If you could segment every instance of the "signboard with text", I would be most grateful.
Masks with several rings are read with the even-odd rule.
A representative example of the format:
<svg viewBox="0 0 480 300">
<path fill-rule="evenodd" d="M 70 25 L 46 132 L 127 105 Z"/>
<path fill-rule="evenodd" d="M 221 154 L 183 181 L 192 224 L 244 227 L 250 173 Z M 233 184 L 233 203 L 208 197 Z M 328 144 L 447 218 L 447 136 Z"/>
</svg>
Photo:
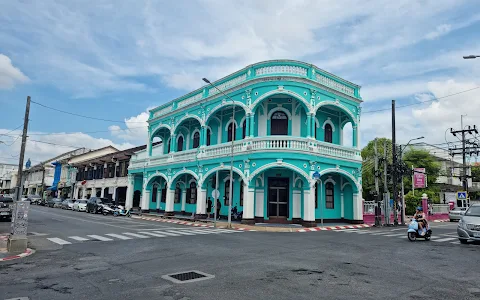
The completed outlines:
<svg viewBox="0 0 480 300">
<path fill-rule="evenodd" d="M 425 168 L 414 168 L 413 180 L 414 182 L 414 188 L 425 188 L 426 186 L 426 172 Z"/>
</svg>

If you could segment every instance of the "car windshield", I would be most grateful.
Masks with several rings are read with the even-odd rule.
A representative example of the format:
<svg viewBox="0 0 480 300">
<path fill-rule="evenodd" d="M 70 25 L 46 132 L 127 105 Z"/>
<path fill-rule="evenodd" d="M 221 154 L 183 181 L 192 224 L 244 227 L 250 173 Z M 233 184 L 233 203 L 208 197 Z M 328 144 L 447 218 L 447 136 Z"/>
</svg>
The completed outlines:
<svg viewBox="0 0 480 300">
<path fill-rule="evenodd" d="M 78 202 L 81 204 L 83 204 L 87 203 L 87 200 L 79 200 Z"/>
<path fill-rule="evenodd" d="M 13 202 L 13 198 L 9 197 L 0 197 L 0 201 L 5 202 Z"/>
<path fill-rule="evenodd" d="M 468 209 L 468 211 L 464 214 L 467 216 L 479 216 L 480 218 L 480 206 L 473 206 Z"/>
</svg>

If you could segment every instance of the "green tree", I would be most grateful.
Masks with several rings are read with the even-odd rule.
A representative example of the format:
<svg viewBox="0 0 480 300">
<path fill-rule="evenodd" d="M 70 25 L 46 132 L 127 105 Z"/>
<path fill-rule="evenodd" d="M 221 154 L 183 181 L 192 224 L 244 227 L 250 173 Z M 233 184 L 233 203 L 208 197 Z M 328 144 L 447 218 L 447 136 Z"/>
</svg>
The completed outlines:
<svg viewBox="0 0 480 300">
<path fill-rule="evenodd" d="M 480 166 L 475 166 L 477 165 L 473 166 L 472 165 L 471 171 L 472 181 L 475 182 L 480 182 Z"/>
<path fill-rule="evenodd" d="M 363 196 L 365 200 L 369 201 L 374 200 L 372 193 L 375 189 L 375 179 L 374 172 L 375 152 L 374 150 L 375 140 L 372 140 L 362 149 L 361 154 L 363 163 L 362 164 L 362 180 Z M 383 157 L 384 151 L 384 146 L 386 143 L 387 151 L 387 160 L 391 165 L 392 158 L 391 154 L 392 144 L 391 140 L 387 138 L 377 138 L 377 152 L 379 157 Z M 380 194 L 383 190 L 383 176 L 379 181 L 380 187 Z M 383 164 L 379 164 L 379 169 L 383 171 Z"/>
<path fill-rule="evenodd" d="M 426 150 L 420 149 L 416 149 L 411 147 L 405 150 L 402 158 L 404 163 L 409 167 L 420 168 L 425 168 L 427 176 L 427 187 L 434 187 L 437 179 L 440 174 L 441 166 L 437 159 Z M 411 176 L 404 176 L 404 186 L 406 191 L 411 191 L 412 184 L 412 180 Z"/>
</svg>

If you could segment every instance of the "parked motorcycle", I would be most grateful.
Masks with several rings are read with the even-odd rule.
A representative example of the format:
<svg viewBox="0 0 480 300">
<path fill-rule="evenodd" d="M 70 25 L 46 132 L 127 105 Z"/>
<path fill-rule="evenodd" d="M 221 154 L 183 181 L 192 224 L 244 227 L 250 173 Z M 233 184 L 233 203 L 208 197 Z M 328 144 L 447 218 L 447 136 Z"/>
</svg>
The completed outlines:
<svg viewBox="0 0 480 300">
<path fill-rule="evenodd" d="M 235 205 L 232 209 L 231 214 L 233 220 L 240 220 L 238 221 L 242 220 L 243 214 L 243 210 L 242 212 L 238 212 L 238 211 L 236 206 Z"/>
<path fill-rule="evenodd" d="M 104 204 L 103 206 L 102 204 L 102 208 L 101 210 L 102 214 L 106 216 L 107 215 L 112 214 L 113 216 L 115 209 L 116 211 L 116 207 L 113 205 L 109 206 Z"/>
<path fill-rule="evenodd" d="M 416 219 L 412 219 L 408 227 L 408 232 L 407 230 L 408 238 L 411 242 L 416 241 L 417 238 L 423 238 L 427 241 L 431 239 L 432 231 L 428 223 L 427 224 L 426 229 L 425 227 L 421 230 L 420 230 L 418 222 Z M 422 233 L 426 233 L 423 236 Z"/>
<path fill-rule="evenodd" d="M 115 217 L 120 216 L 124 216 L 131 217 L 131 213 L 130 210 L 125 209 L 124 207 L 119 205 L 113 212 L 113 214 Z"/>
</svg>

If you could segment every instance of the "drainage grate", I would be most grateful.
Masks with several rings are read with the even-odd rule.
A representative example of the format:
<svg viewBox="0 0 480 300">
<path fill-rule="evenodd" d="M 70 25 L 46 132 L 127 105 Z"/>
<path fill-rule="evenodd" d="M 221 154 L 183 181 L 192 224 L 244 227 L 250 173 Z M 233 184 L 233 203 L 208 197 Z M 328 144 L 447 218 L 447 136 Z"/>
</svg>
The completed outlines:
<svg viewBox="0 0 480 300">
<path fill-rule="evenodd" d="M 204 273 L 196 270 L 192 270 L 190 271 L 182 272 L 178 273 L 170 274 L 162 276 L 162 278 L 171 281 L 175 283 L 183 283 L 199 281 L 214 278 L 215 276 L 210 274 Z"/>
</svg>

